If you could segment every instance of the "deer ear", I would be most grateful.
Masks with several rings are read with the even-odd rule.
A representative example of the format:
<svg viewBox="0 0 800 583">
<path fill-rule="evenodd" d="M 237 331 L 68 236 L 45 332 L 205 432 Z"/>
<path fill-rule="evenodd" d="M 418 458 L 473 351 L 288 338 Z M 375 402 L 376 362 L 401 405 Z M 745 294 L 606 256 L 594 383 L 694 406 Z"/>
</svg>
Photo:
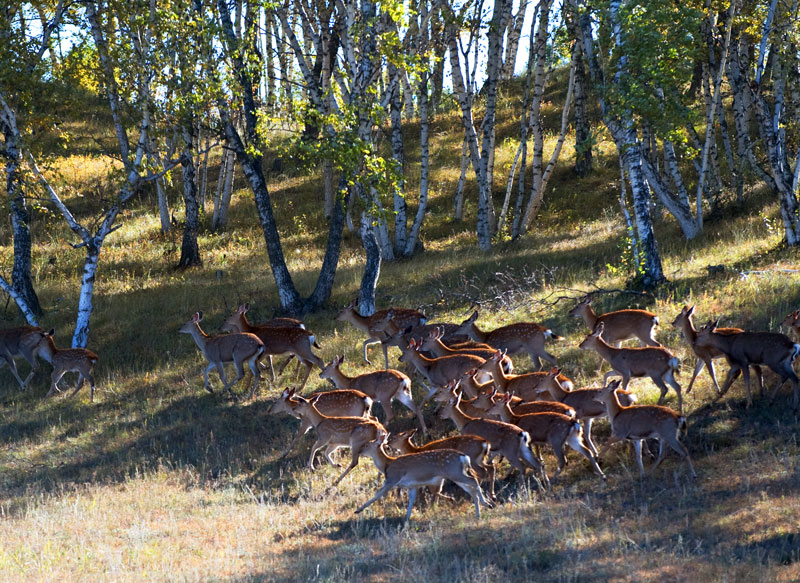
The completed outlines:
<svg viewBox="0 0 800 583">
<path fill-rule="evenodd" d="M 54 336 L 54 328 L 52 328 L 47 332 L 45 334 L 46 336 L 50 336 L 50 337 Z"/>
<path fill-rule="evenodd" d="M 557 367 L 555 367 L 550 370 L 550 374 L 554 376 L 556 376 L 560 374 L 561 373 L 561 369 Z"/>
<path fill-rule="evenodd" d="M 197 311 L 193 317 L 193 321 L 199 323 L 203 318 L 203 312 L 201 311 Z"/>
<path fill-rule="evenodd" d="M 687 314 L 688 316 L 692 316 L 694 314 L 696 305 L 693 305 L 687 309 Z"/>
</svg>

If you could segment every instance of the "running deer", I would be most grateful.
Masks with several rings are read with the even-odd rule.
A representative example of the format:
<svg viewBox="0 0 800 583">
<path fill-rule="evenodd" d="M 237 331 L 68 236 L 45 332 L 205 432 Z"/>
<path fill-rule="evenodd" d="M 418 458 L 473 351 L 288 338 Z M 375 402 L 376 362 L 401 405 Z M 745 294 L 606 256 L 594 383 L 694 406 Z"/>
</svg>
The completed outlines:
<svg viewBox="0 0 800 583">
<path fill-rule="evenodd" d="M 489 480 L 490 488 L 490 498 L 495 499 L 494 485 L 495 475 L 495 465 L 486 461 L 491 448 L 488 441 L 475 435 L 457 435 L 429 442 L 421 446 L 416 446 L 411 440 L 417 429 L 412 429 L 407 431 L 390 435 L 387 445 L 401 454 L 420 453 L 426 451 L 445 449 L 453 449 L 468 456 L 479 481 Z"/>
<path fill-rule="evenodd" d="M 330 380 L 338 389 L 353 389 L 364 393 L 368 395 L 383 408 L 387 425 L 393 419 L 392 400 L 397 399 L 416 415 L 424 434 L 428 433 L 421 410 L 414 402 L 411 391 L 411 381 L 409 377 L 400 371 L 389 369 L 367 373 L 352 377 L 345 375 L 341 370 L 341 365 L 344 360 L 344 356 L 338 356 L 329 364 L 324 366 L 320 374 L 321 378 Z"/>
<path fill-rule="evenodd" d="M 367 357 L 367 347 L 372 344 L 381 343 L 386 367 L 388 370 L 388 345 L 383 342 L 388 335 L 384 332 L 385 321 L 390 320 L 394 321 L 401 330 L 409 326 L 417 326 L 426 323 L 426 317 L 420 312 L 412 309 L 392 308 L 378 311 L 370 316 L 362 316 L 357 310 L 358 300 L 353 300 L 349 305 L 342 309 L 334 320 L 348 322 L 369 336 L 363 343 L 363 358 L 368 364 L 372 364 Z"/>
<path fill-rule="evenodd" d="M 675 377 L 680 365 L 679 360 L 668 350 L 662 347 L 616 348 L 609 345 L 602 337 L 604 329 L 604 322 L 600 322 L 595 330 L 582 341 L 579 347 L 584 350 L 594 350 L 611 365 L 612 371 L 606 373 L 604 381 L 616 373 L 622 377 L 622 388 L 626 389 L 631 378 L 650 377 L 660 390 L 661 394 L 658 403 L 662 403 L 668 391 L 667 383 L 677 392 L 679 410 L 682 414 L 682 401 L 681 388 Z"/>
<path fill-rule="evenodd" d="M 692 320 L 695 310 L 695 306 L 684 306 L 671 325 L 682 330 L 685 338 L 697 358 L 696 365 L 690 382 L 686 390 L 687 394 L 691 391 L 694 381 L 705 365 L 707 368 L 717 394 L 721 394 L 721 390 L 716 377 L 713 362 L 713 358 L 721 358 L 725 356 L 723 352 L 711 344 L 701 344 L 698 340 L 697 332 Z M 716 328 L 715 333 L 722 335 L 731 336 L 744 332 L 739 328 Z M 760 366 L 754 365 L 758 378 L 760 387 L 762 384 Z"/>
<path fill-rule="evenodd" d="M 302 397 L 296 395 L 297 404 L 294 410 L 315 428 L 317 439 L 312 447 L 308 463 L 309 468 L 313 470 L 314 466 L 313 460 L 317 451 L 325 447 L 324 457 L 332 466 L 339 467 L 330 457 L 330 453 L 343 446 L 349 446 L 351 450 L 351 463 L 339 476 L 331 486 L 336 486 L 358 463 L 366 444 L 386 434 L 386 430 L 377 420 L 360 417 L 341 417 L 327 416 L 321 413 L 312 402 Z"/>
<path fill-rule="evenodd" d="M 494 384 L 499 391 L 514 394 L 525 401 L 531 401 L 541 399 L 539 388 L 548 388 L 557 384 L 566 390 L 572 390 L 573 384 L 569 378 L 562 374 L 560 369 L 554 368 L 547 372 L 536 372 L 517 375 L 506 375 L 500 365 L 502 352 L 498 350 L 478 369 L 484 372 L 488 373 L 492 376 Z"/>
<path fill-rule="evenodd" d="M 789 327 L 796 339 L 800 340 L 800 310 L 795 310 L 788 315 L 782 322 L 781 325 L 784 326 Z"/>
<path fill-rule="evenodd" d="M 441 340 L 450 347 L 467 348 L 491 348 L 489 345 L 472 341 L 465 335 L 455 333 L 461 325 L 452 323 L 437 323 L 401 328 L 390 318 L 385 318 L 382 322 L 376 323 L 376 328 L 383 333 L 384 338 L 381 342 L 387 346 L 394 346 L 401 349 L 413 339 L 420 344 L 431 332 L 443 331 Z"/>
<path fill-rule="evenodd" d="M 770 397 L 771 401 L 776 397 L 777 392 L 787 379 L 791 381 L 793 388 L 793 406 L 796 412 L 798 405 L 798 394 L 800 390 L 798 378 L 791 365 L 800 353 L 800 344 L 793 343 L 785 334 L 766 332 L 743 332 L 733 335 L 716 334 L 717 322 L 710 321 L 697 332 L 698 342 L 704 345 L 710 345 L 724 353 L 731 368 L 720 392 L 724 395 L 740 371 L 744 379 L 748 406 L 752 404 L 749 367 L 753 365 L 765 365 L 772 369 L 780 378 Z"/>
<path fill-rule="evenodd" d="M 0 368 L 7 364 L 22 389 L 26 388 L 38 368 L 37 355 L 42 329 L 38 327 L 28 326 L 23 326 L 4 330 L 0 330 Z M 16 356 L 22 356 L 32 367 L 24 382 L 19 375 L 15 360 Z"/>
<path fill-rule="evenodd" d="M 488 359 L 498 351 L 489 345 L 467 346 L 457 344 L 451 347 L 443 342 L 444 328 L 431 330 L 423 339 L 421 345 L 421 350 L 430 352 L 436 357 L 441 357 L 468 354 L 479 357 L 483 359 Z M 509 357 L 503 354 L 500 361 L 502 370 L 507 374 L 511 373 L 513 369 L 513 363 Z"/>
<path fill-rule="evenodd" d="M 539 412 L 520 414 L 511 410 L 509 397 L 497 401 L 489 412 L 500 416 L 502 421 L 518 426 L 530 435 L 531 443 L 538 444 L 548 443 L 553 450 L 558 462 L 558 469 L 552 477 L 554 479 L 561 473 L 566 463 L 564 448 L 566 444 L 587 459 L 596 473 L 605 480 L 605 476 L 597 462 L 596 456 L 586 444 L 582 428 L 579 422 L 575 418 L 556 412 Z"/>
<path fill-rule="evenodd" d="M 599 454 L 591 438 L 592 427 L 594 419 L 606 416 L 606 410 L 604 405 L 598 401 L 600 388 L 590 387 L 566 391 L 559 387 L 548 390 L 552 398 L 573 409 L 577 418 L 582 424 L 584 438 L 588 447 L 597 458 Z M 617 396 L 623 406 L 629 406 L 637 402 L 637 397 L 630 391 L 618 389 Z M 522 414 L 527 410 L 527 405 L 523 404 L 515 408 L 511 406 L 515 414 Z M 540 389 L 544 392 L 548 389 Z"/>
<path fill-rule="evenodd" d="M 557 359 L 545 349 L 545 339 L 552 339 L 557 340 L 562 338 L 537 323 L 521 322 L 512 324 L 489 331 L 483 331 L 475 324 L 479 311 L 475 311 L 469 318 L 462 322 L 457 332 L 468 335 L 472 340 L 485 343 L 497 349 L 504 350 L 508 354 L 512 355 L 520 353 L 526 353 L 530 355 L 534 368 L 541 369 L 541 363 L 540 358 L 557 365 Z"/>
<path fill-rule="evenodd" d="M 490 443 L 491 448 L 490 455 L 492 459 L 499 456 L 505 457 L 512 466 L 524 476 L 526 467 L 530 467 L 541 476 L 543 484 L 547 487 L 549 483 L 546 473 L 542 464 L 536 457 L 531 448 L 531 437 L 527 432 L 514 425 L 498 421 L 471 417 L 465 414 L 460 408 L 461 395 L 458 393 L 441 407 L 439 414 L 440 418 L 452 420 L 461 433 L 476 435 L 485 439 Z"/>
<path fill-rule="evenodd" d="M 306 367 L 306 375 L 298 390 L 302 390 L 305 386 L 311 373 L 312 365 L 322 368 L 325 362 L 312 352 L 312 346 L 319 348 L 314 335 L 303 328 L 298 327 L 274 326 L 267 324 L 252 326 L 245 316 L 249 308 L 249 304 L 243 304 L 231 315 L 224 322 L 221 328 L 222 332 L 229 332 L 248 333 L 257 336 L 264 346 L 264 354 L 268 355 L 272 381 L 276 380 L 272 364 L 272 356 L 288 353 L 297 356 L 298 360 Z"/>
<path fill-rule="evenodd" d="M 53 339 L 54 329 L 48 331 L 39 331 L 39 342 L 35 349 L 41 357 L 53 366 L 53 371 L 51 375 L 51 386 L 46 396 L 48 397 L 60 390 L 58 383 L 66 372 L 79 372 L 77 386 L 69 396 L 75 395 L 83 386 L 84 380 L 88 380 L 90 385 L 90 401 L 93 401 L 95 390 L 95 383 L 92 373 L 93 366 L 98 360 L 98 354 L 84 348 L 58 349 Z"/>
<path fill-rule="evenodd" d="M 659 441 L 659 455 L 651 470 L 655 470 L 662 461 L 665 451 L 665 442 L 687 461 L 692 478 L 697 477 L 688 451 L 678 438 L 679 431 L 685 427 L 686 421 L 683 416 L 666 407 L 654 405 L 622 406 L 617 398 L 616 391 L 620 381 L 613 381 L 599 391 L 598 399 L 606 408 L 611 427 L 612 436 L 620 439 L 633 441 L 636 453 L 636 459 L 640 472 L 640 476 L 644 477 L 645 473 L 641 455 L 642 443 L 645 439 L 653 438 Z"/>
<path fill-rule="evenodd" d="M 260 376 L 257 362 L 264 352 L 264 345 L 258 337 L 249 333 L 224 334 L 211 336 L 206 334 L 200 326 L 203 316 L 203 312 L 197 312 L 179 329 L 179 333 L 190 334 L 193 338 L 196 344 L 210 364 L 204 371 L 204 388 L 213 394 L 209 381 L 209 373 L 212 369 L 216 369 L 223 383 L 222 393 L 229 392 L 235 401 L 237 398 L 231 387 L 244 377 L 244 363 L 248 365 L 254 377 L 252 388 L 248 398 L 254 397 Z M 231 382 L 227 382 L 224 364 L 233 361 L 238 376 Z"/>
<path fill-rule="evenodd" d="M 602 322 L 604 326 L 603 339 L 608 343 L 619 347 L 622 341 L 630 338 L 637 337 L 643 345 L 657 347 L 662 346 L 654 339 L 654 330 L 659 321 L 656 315 L 648 311 L 637 309 L 625 309 L 606 313 L 598 316 L 593 310 L 590 297 L 586 297 L 569 312 L 570 316 L 583 319 L 591 331 L 595 330 L 598 324 Z"/>
<path fill-rule="evenodd" d="M 385 475 L 385 483 L 374 496 L 358 508 L 355 513 L 359 513 L 394 489 L 401 488 L 409 489 L 409 502 L 404 522 L 409 520 L 419 487 L 437 487 L 440 493 L 445 480 L 450 480 L 469 494 L 474 502 L 476 517 L 480 519 L 480 503 L 491 509 L 491 504 L 484 496 L 471 465 L 469 456 L 452 449 L 441 449 L 392 457 L 383 450 L 388 435 L 384 434 L 366 445 L 363 454 L 371 456 L 378 470 Z"/>
<path fill-rule="evenodd" d="M 485 363 L 483 358 L 467 354 L 441 357 L 430 359 L 420 353 L 421 346 L 413 338 L 404 349 L 400 358 L 400 362 L 413 364 L 423 377 L 427 379 L 430 384 L 436 387 L 442 387 L 452 380 L 458 379 L 468 370 L 479 367 Z"/>
<path fill-rule="evenodd" d="M 356 390 L 333 390 L 320 392 L 310 395 L 308 399 L 322 414 L 332 417 L 357 417 L 372 418 L 371 409 L 373 401 L 368 395 Z M 285 413 L 301 420 L 301 424 L 288 447 L 281 455 L 281 459 L 290 453 L 298 440 L 308 432 L 314 425 L 295 411 L 299 402 L 295 395 L 295 390 L 286 388 L 279 398 L 270 406 L 268 413 L 274 415 Z"/>
</svg>

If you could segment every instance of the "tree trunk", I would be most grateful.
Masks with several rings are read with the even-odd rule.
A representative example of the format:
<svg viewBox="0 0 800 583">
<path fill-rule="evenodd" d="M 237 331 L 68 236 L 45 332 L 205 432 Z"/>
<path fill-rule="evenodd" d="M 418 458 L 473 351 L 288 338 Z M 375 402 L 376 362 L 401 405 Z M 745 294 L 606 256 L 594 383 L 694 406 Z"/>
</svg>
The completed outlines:
<svg viewBox="0 0 800 583">
<path fill-rule="evenodd" d="M 573 49 L 572 56 L 575 66 L 574 96 L 573 100 L 575 135 L 575 157 L 574 172 L 580 177 L 587 177 L 593 170 L 591 123 L 587 111 L 587 83 L 585 63 L 582 44 L 579 40 L 581 35 L 578 29 L 577 16 L 568 2 L 564 2 L 563 7 L 564 18 L 566 22 L 570 37 L 575 40 L 576 47 Z"/>
<path fill-rule="evenodd" d="M 231 200 L 235 171 L 235 163 L 236 155 L 232 149 L 226 147 L 223 151 L 223 155 L 220 164 L 220 174 L 218 180 L 217 190 L 211 224 L 211 232 L 217 232 L 223 230 L 227 224 L 227 218 Z"/>
<path fill-rule="evenodd" d="M 375 292 L 380 273 L 382 258 L 381 249 L 375 234 L 371 219 L 366 213 L 362 213 L 361 224 L 359 232 L 366 255 L 366 262 L 361 284 L 359 298 L 359 309 L 362 316 L 372 315 L 376 311 L 375 298 Z"/>
<path fill-rule="evenodd" d="M 182 268 L 202 265 L 197 238 L 199 230 L 199 210 L 194 159 L 194 121 L 190 119 L 184 122 L 182 129 L 182 136 L 184 143 L 183 155 L 181 163 L 182 167 L 183 196 L 185 207 L 185 222 L 182 240 L 180 260 L 178 266 Z"/>
<path fill-rule="evenodd" d="M 392 155 L 398 182 L 393 193 L 393 198 L 395 215 L 394 224 L 395 231 L 394 248 L 396 255 L 401 255 L 405 252 L 407 237 L 407 207 L 405 197 L 404 166 L 404 145 L 403 140 L 401 102 L 399 77 L 400 73 L 396 66 L 389 63 L 389 75 L 392 80 L 391 85 L 390 110 Z"/>
<path fill-rule="evenodd" d="M 454 197 L 454 220 L 459 222 L 463 220 L 464 192 L 464 187 L 466 179 L 466 174 L 470 164 L 470 161 L 467 136 L 465 135 L 462 145 L 460 168 L 460 175 L 458 180 Z"/>
</svg>

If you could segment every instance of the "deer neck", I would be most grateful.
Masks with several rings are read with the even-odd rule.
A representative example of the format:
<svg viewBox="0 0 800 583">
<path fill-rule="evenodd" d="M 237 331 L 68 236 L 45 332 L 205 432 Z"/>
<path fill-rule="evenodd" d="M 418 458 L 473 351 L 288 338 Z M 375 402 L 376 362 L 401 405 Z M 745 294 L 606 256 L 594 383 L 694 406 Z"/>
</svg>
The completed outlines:
<svg viewBox="0 0 800 583">
<path fill-rule="evenodd" d="M 51 336 L 47 336 L 40 345 L 38 349 L 38 353 L 43 359 L 52 364 L 53 358 L 58 351 L 53 339 Z"/>
<path fill-rule="evenodd" d="M 683 332 L 685 338 L 689 344 L 693 346 L 697 341 L 697 332 L 690 317 L 686 317 L 680 321 L 679 326 Z"/>
<path fill-rule="evenodd" d="M 490 370 L 493 380 L 498 389 L 505 391 L 512 377 L 507 376 L 503 370 L 501 360 L 496 360 L 490 357 L 490 364 L 491 362 Z"/>
<path fill-rule="evenodd" d="M 623 409 L 619 402 L 616 393 L 616 389 L 609 392 L 603 392 L 602 398 L 605 404 L 610 423 L 613 427 L 614 420 Z"/>
<path fill-rule="evenodd" d="M 302 416 L 310 421 L 315 428 L 323 421 L 328 418 L 319 412 L 319 411 L 314 405 L 309 402 L 305 402 L 301 401 L 302 405 L 299 405 L 296 411 Z"/>
<path fill-rule="evenodd" d="M 443 343 L 441 339 L 437 339 L 433 341 L 433 346 L 431 351 L 438 356 L 446 356 L 453 355 L 457 354 L 457 351 L 453 350 Z"/>
<path fill-rule="evenodd" d="M 352 308 L 346 312 L 343 318 L 344 320 L 349 322 L 355 326 L 363 331 L 367 332 L 369 329 L 369 318 L 360 315 L 356 310 Z"/>
<path fill-rule="evenodd" d="M 464 414 L 457 404 L 453 404 L 453 406 L 446 409 L 449 417 L 454 423 L 461 432 L 466 423 L 473 419 Z"/>
<path fill-rule="evenodd" d="M 473 340 L 477 342 L 485 342 L 488 335 L 488 333 L 483 331 L 474 323 L 471 323 L 466 331 L 467 335 Z"/>
<path fill-rule="evenodd" d="M 552 383 L 548 386 L 548 390 L 556 400 L 562 401 L 568 394 L 561 385 L 562 384 L 558 381 L 558 377 L 555 377 Z"/>
<path fill-rule="evenodd" d="M 379 445 L 372 454 L 371 456 L 376 467 L 381 473 L 385 475 L 387 467 L 391 462 L 398 459 L 390 456 L 384 451 L 383 447 Z"/>
<path fill-rule="evenodd" d="M 351 388 L 351 384 L 354 378 L 355 377 L 349 377 L 341 371 L 340 366 L 336 366 L 331 369 L 331 373 L 328 378 L 333 381 L 337 388 L 345 390 Z"/>
<path fill-rule="evenodd" d="M 599 355 L 609 362 L 610 362 L 617 352 L 622 349 L 617 349 L 611 346 L 600 337 L 596 337 L 591 344 L 591 348 L 595 350 Z"/>
</svg>

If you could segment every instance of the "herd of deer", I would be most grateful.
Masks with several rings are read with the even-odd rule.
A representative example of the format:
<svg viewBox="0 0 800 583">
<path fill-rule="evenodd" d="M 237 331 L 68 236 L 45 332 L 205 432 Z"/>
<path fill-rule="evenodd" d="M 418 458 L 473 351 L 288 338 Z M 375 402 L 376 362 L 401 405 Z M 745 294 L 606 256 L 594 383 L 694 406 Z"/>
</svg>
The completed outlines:
<svg viewBox="0 0 800 583">
<path fill-rule="evenodd" d="M 652 470 L 662 461 L 667 444 L 686 460 L 692 478 L 696 475 L 687 449 L 678 439 L 684 424 L 681 387 L 676 379 L 680 361 L 653 337 L 658 318 L 646 310 L 628 309 L 596 315 L 587 297 L 570 311 L 570 316 L 583 319 L 591 331 L 579 348 L 596 351 L 610 366 L 602 388 L 576 388 L 558 368 L 514 375 L 511 355 L 528 354 L 538 370 L 542 359 L 557 366 L 557 359 L 545 349 L 546 340 L 560 337 L 536 323 L 516 323 L 485 332 L 476 325 L 477 312 L 460 324 L 427 324 L 425 316 L 416 310 L 394 308 L 361 317 L 354 301 L 340 312 L 335 320 L 351 323 L 368 337 L 363 343 L 363 357 L 368 363 L 367 346 L 380 343 L 386 368 L 350 378 L 341 369 L 344 358 L 340 355 L 326 365 L 311 349 L 320 347 L 301 321 L 283 317 L 255 326 L 245 318 L 249 307 L 245 303 L 223 322 L 222 334 L 208 335 L 201 329 L 202 313 L 197 313 L 178 330 L 191 335 L 208 362 L 203 386 L 212 393 L 208 375 L 215 367 L 226 391 L 235 399 L 232 386 L 245 376 L 245 363 L 252 372 L 251 398 L 256 394 L 262 360 L 268 360 L 272 381 L 276 378 L 271 357 L 289 354 L 278 375 L 294 357 L 307 368 L 299 391 L 304 388 L 314 365 L 337 389 L 318 392 L 306 398 L 287 388 L 271 406 L 271 414 L 286 413 L 302 421 L 284 456 L 290 452 L 300 437 L 313 428 L 317 436 L 307 464 L 313 470 L 315 454 L 324 447 L 325 460 L 336 466 L 329 454 L 344 445 L 351 448 L 351 461 L 333 484 L 337 484 L 367 455 L 385 477 L 384 487 L 355 512 L 359 512 L 397 487 L 410 489 L 406 521 L 410 516 L 418 488 L 432 485 L 441 489 L 446 479 L 454 482 L 471 496 L 478 518 L 481 504 L 491 507 L 479 484 L 488 482 L 489 497 L 494 500 L 495 460 L 504 457 L 522 477 L 529 467 L 540 485 L 547 488 L 550 481 L 537 447 L 549 444 L 559 464 L 552 478 L 557 477 L 565 466 L 564 448 L 568 446 L 586 458 L 596 474 L 606 479 L 598 461 L 600 454 L 592 439 L 592 424 L 595 418 L 608 417 L 612 441 L 631 440 L 641 476 L 645 474 L 641 452 L 644 439 L 657 439 L 660 449 Z M 748 406 L 752 405 L 749 368 L 753 368 L 763 393 L 762 365 L 768 367 L 779 376 L 771 400 L 787 379 L 792 383 L 794 409 L 798 409 L 798 377 L 791 366 L 800 352 L 800 346 L 780 332 L 746 332 L 737 328 L 720 328 L 712 320 L 698 330 L 693 325 L 694 306 L 683 308 L 671 324 L 682 331 L 697 360 L 687 393 L 703 367 L 707 367 L 718 397 L 724 395 L 739 375 L 744 379 Z M 0 331 L 0 365 L 7 364 L 23 389 L 36 371 L 38 355 L 54 365 L 49 395 L 58 389 L 58 381 L 68 371 L 79 372 L 77 391 L 88 378 L 93 399 L 95 384 L 90 371 L 98 356 L 87 349 L 58 349 L 51 333 L 31 326 Z M 386 425 L 393 420 L 392 401 L 397 400 L 414 413 L 425 436 L 429 433 L 421 409 L 429 399 L 439 403 L 438 417 L 453 421 L 460 434 L 417 446 L 410 440 L 416 430 L 391 435 L 372 413 L 372 403 L 380 403 Z M 401 350 L 400 362 L 408 363 L 423 380 L 428 392 L 420 405 L 413 400 L 409 375 L 389 368 L 388 349 L 393 346 Z M 649 377 L 662 392 L 657 405 L 636 405 L 636 396 L 626 389 L 631 378 Z M 721 388 L 717 381 L 712 360 L 724 357 L 731 366 Z M 22 355 L 33 368 L 24 382 L 19 376 L 14 358 Z M 800 309 L 783 321 L 800 340 Z M 677 394 L 678 412 L 661 405 L 670 385 Z M 224 364 L 234 363 L 237 377 L 228 382 Z M 620 347 L 623 340 L 638 338 L 643 347 Z"/>
</svg>

